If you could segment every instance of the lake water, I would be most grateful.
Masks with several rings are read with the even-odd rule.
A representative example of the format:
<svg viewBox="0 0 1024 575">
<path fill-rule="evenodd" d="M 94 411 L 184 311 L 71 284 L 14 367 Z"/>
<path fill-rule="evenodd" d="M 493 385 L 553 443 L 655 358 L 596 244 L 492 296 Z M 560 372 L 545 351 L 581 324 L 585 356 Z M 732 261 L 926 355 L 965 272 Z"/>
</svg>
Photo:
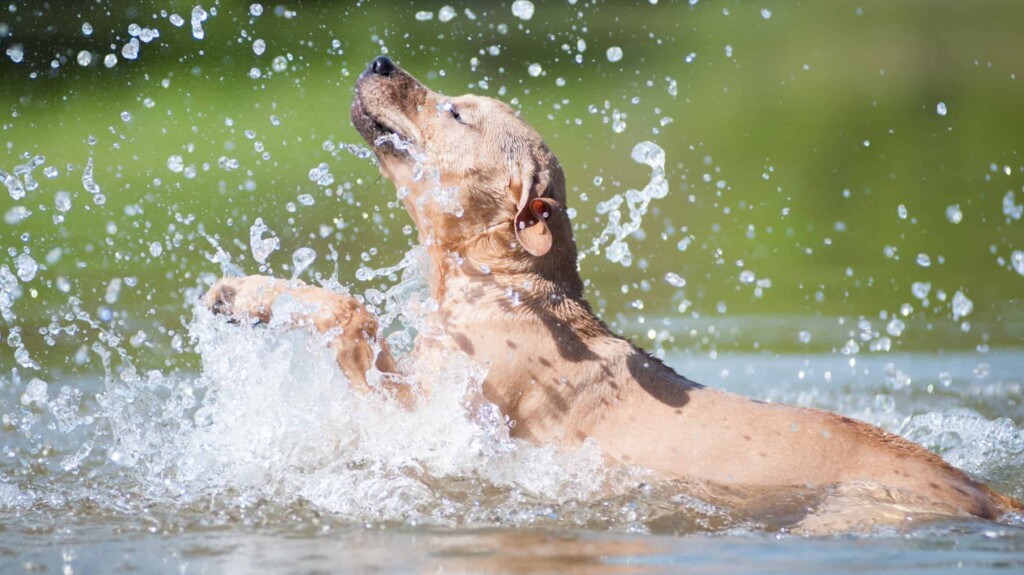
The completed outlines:
<svg viewBox="0 0 1024 575">
<path fill-rule="evenodd" d="M 1008 517 L 1001 523 L 956 518 L 867 534 L 803 537 L 702 501 L 676 497 L 671 485 L 646 485 L 636 470 L 607 475 L 604 492 L 582 473 L 603 474 L 586 454 L 557 454 L 509 440 L 487 421 L 467 416 L 442 401 L 396 423 L 332 412 L 333 408 L 352 409 L 357 399 L 342 389 L 306 393 L 322 384 L 309 376 L 323 369 L 330 386 L 343 384 L 316 342 L 302 336 L 220 325 L 201 314 L 194 329 L 213 338 L 203 375 L 177 375 L 168 382 L 153 372 L 137 382 L 68 379 L 63 383 L 85 392 L 77 414 L 60 414 L 58 397 L 46 409 L 32 408 L 38 419 L 26 432 L 4 425 L 0 493 L 0 572 L 126 573 L 131 572 L 218 573 L 413 572 L 645 572 L 750 573 L 891 572 L 924 573 L 1012 571 L 1024 568 L 1024 517 Z M 1022 352 L 995 351 L 984 354 L 907 354 L 850 359 L 831 355 L 675 355 L 668 362 L 699 381 L 761 398 L 829 409 L 876 423 L 939 451 L 951 462 L 1009 494 L 1024 492 L 1024 438 L 1021 433 Z M 378 435 L 402 431 L 420 436 L 396 441 L 389 452 Z M 13 405 L 22 390 L 6 385 L 2 400 Z M 254 404 L 222 396 L 241 392 L 244 384 Z M 125 402 L 87 397 L 100 391 L 109 396 L 119 391 Z M 182 389 L 198 398 L 191 407 L 182 408 Z M 341 439 L 375 442 L 366 449 L 343 444 Z M 91 453 L 71 463 L 86 442 L 95 444 Z M 316 413 L 327 392 L 337 404 Z M 203 416 L 204 403 L 220 412 Z"/>
</svg>

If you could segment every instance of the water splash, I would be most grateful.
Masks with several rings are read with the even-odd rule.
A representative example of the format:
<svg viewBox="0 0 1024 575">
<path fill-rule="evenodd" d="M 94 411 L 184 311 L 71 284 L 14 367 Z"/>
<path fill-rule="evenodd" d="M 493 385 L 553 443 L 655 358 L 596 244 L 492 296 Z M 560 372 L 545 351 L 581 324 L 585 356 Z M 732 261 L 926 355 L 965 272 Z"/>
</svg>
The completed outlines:
<svg viewBox="0 0 1024 575">
<path fill-rule="evenodd" d="M 316 260 L 316 252 L 312 249 L 307 247 L 303 247 L 296 250 L 292 255 L 293 271 L 292 280 L 296 279 Z"/>
<path fill-rule="evenodd" d="M 265 329 L 239 328 L 199 307 L 190 325 L 190 336 L 203 361 L 201 375 L 195 378 L 169 377 L 154 371 L 139 375 L 132 368 L 108 377 L 105 391 L 96 398 L 111 436 L 105 448 L 107 461 L 135 479 L 150 500 L 186 505 L 231 493 L 238 502 L 268 500 L 283 504 L 306 502 L 324 511 L 357 521 L 473 522 L 475 505 L 451 492 L 466 481 L 497 493 L 510 505 L 525 497 L 559 501 L 593 497 L 610 481 L 596 445 L 566 452 L 525 443 L 509 437 L 509 425 L 495 406 L 481 399 L 481 386 L 487 370 L 462 356 L 455 356 L 439 370 L 418 365 L 412 358 L 400 359 L 410 375 L 402 384 L 432 390 L 416 409 L 408 412 L 384 395 L 353 392 L 321 337 L 271 324 Z M 37 387 L 28 401 L 45 402 Z M 371 386 L 380 386 L 380 374 L 371 374 Z"/>
<path fill-rule="evenodd" d="M 25 197 L 26 192 L 20 180 L 18 180 L 15 176 L 0 169 L 0 177 L 7 188 L 10 196 L 16 201 Z"/>
<path fill-rule="evenodd" d="M 460 217 L 464 214 L 464 209 L 459 199 L 460 188 L 456 186 L 442 186 L 440 172 L 437 168 L 430 165 L 429 158 L 425 152 L 412 142 L 405 140 L 395 133 L 391 133 L 375 139 L 374 145 L 379 147 L 385 144 L 390 144 L 397 150 L 407 152 L 414 162 L 412 169 L 413 181 L 420 182 L 426 182 L 430 185 L 425 193 L 418 196 L 415 203 L 416 209 L 422 209 L 428 201 L 434 201 L 443 213 L 448 213 Z M 449 102 L 442 102 L 438 107 L 439 114 L 452 106 Z M 409 192 L 405 189 L 399 189 L 400 200 Z"/>
<path fill-rule="evenodd" d="M 198 40 L 204 39 L 205 35 L 202 25 L 208 18 L 208 13 L 201 5 L 197 5 L 192 9 L 190 23 L 193 37 Z"/>
<path fill-rule="evenodd" d="M 597 205 L 598 215 L 607 215 L 608 222 L 605 228 L 598 237 L 594 239 L 590 252 L 599 254 L 602 244 L 608 244 L 604 249 L 605 256 L 610 261 L 628 267 L 632 264 L 632 255 L 627 240 L 629 236 L 641 229 L 643 219 L 652 200 L 666 197 L 669 190 L 665 174 L 665 153 L 656 143 L 645 141 L 634 146 L 631 156 L 635 162 L 647 165 L 651 168 L 651 179 L 642 190 L 629 189 L 625 194 L 617 194 Z M 629 215 L 629 220 L 624 222 L 621 207 L 625 202 Z"/>
<path fill-rule="evenodd" d="M 253 257 L 256 262 L 262 265 L 266 264 L 267 258 L 280 247 L 280 242 L 279 238 L 273 235 L 266 239 L 262 238 L 264 234 L 270 231 L 268 227 L 264 223 L 262 218 L 256 218 L 249 231 L 250 248 Z"/>
</svg>

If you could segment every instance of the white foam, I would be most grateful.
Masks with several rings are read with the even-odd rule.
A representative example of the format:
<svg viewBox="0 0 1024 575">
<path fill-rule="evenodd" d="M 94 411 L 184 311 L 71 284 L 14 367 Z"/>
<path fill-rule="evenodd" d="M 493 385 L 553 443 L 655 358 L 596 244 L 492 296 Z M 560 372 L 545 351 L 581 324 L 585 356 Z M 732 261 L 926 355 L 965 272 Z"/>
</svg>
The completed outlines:
<svg viewBox="0 0 1024 575">
<path fill-rule="evenodd" d="M 409 412 L 384 394 L 353 392 L 320 336 L 275 326 L 251 328 L 233 325 L 199 307 L 190 326 L 190 334 L 202 359 L 202 375 L 195 379 L 176 380 L 155 371 L 141 376 L 129 370 L 98 399 L 117 446 L 107 456 L 137 478 L 151 497 L 183 504 L 229 493 L 246 502 L 264 499 L 284 504 L 305 501 L 321 509 L 358 521 L 403 520 L 425 521 L 437 516 L 469 518 L 474 503 L 453 501 L 448 492 L 463 482 L 507 494 L 509 498 L 531 497 L 554 501 L 592 497 L 608 480 L 599 450 L 593 444 L 569 451 L 536 446 L 510 437 L 508 424 L 495 406 L 482 399 L 481 386 L 487 370 L 463 356 L 454 356 L 441 369 L 424 368 L 408 357 L 398 358 L 409 375 L 405 384 L 434 390 Z M 396 285 L 409 314 L 409 294 L 418 293 L 418 279 Z M 370 373 L 371 386 L 381 386 L 380 373 Z"/>
</svg>

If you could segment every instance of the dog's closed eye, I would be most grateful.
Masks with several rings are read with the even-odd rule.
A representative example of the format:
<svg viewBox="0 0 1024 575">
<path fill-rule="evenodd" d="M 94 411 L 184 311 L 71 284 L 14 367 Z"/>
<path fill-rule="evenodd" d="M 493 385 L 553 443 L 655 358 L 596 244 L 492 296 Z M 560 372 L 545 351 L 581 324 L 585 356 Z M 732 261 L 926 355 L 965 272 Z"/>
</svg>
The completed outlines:
<svg viewBox="0 0 1024 575">
<path fill-rule="evenodd" d="M 468 125 L 466 121 L 465 121 L 460 113 L 458 108 L 456 106 L 452 105 L 449 110 L 451 117 L 461 124 Z"/>
</svg>

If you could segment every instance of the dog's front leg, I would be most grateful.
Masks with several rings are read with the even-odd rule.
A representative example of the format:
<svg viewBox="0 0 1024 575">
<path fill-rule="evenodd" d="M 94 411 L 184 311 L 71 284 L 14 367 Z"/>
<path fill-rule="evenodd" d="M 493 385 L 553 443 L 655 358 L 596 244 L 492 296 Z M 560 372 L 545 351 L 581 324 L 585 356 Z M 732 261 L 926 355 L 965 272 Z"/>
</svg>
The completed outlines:
<svg viewBox="0 0 1024 575">
<path fill-rule="evenodd" d="M 370 391 L 366 373 L 374 366 L 385 374 L 383 386 L 395 394 L 396 398 L 408 408 L 415 400 L 409 386 L 391 381 L 397 377 L 396 363 L 385 340 L 379 337 L 377 320 L 355 298 L 304 284 L 265 276 L 221 278 L 204 296 L 204 304 L 215 313 L 225 315 L 239 322 L 266 323 L 271 321 L 275 302 L 282 298 L 290 298 L 288 318 L 279 318 L 294 326 L 311 326 L 329 338 L 328 344 L 342 370 L 353 385 L 363 391 Z"/>
</svg>

